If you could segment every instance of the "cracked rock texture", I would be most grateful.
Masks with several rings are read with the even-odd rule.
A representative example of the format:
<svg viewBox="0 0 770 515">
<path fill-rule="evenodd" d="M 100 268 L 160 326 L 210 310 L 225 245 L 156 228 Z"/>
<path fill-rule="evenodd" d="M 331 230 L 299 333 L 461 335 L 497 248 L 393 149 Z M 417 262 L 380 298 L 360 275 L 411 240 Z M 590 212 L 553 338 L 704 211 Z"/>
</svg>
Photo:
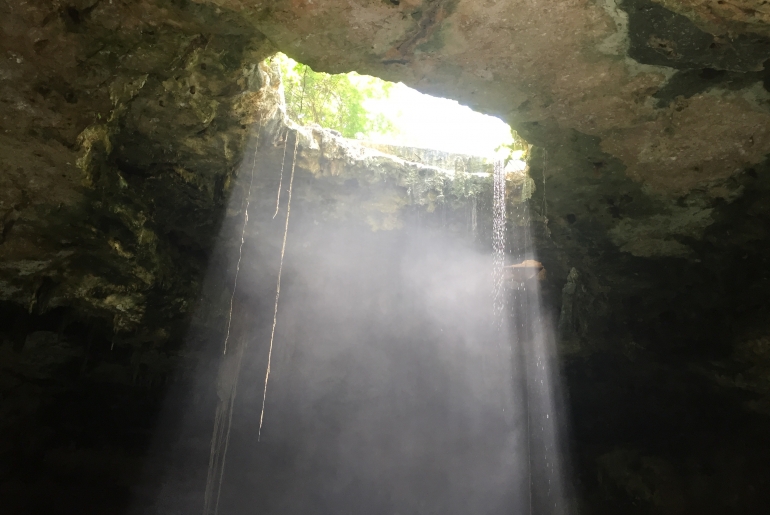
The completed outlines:
<svg viewBox="0 0 770 515">
<path fill-rule="evenodd" d="M 205 354 L 206 335 L 220 327 L 228 291 L 211 300 L 211 317 L 195 326 L 192 351 L 179 353 L 210 263 L 226 263 L 213 285 L 229 279 L 243 193 L 239 164 L 248 162 L 250 137 L 262 122 L 265 141 L 283 142 L 288 133 L 265 108 L 277 80 L 257 64 L 278 49 L 320 71 L 369 73 L 456 100 L 507 121 L 533 146 L 529 169 L 536 188 L 528 202 L 539 256 L 548 271 L 543 293 L 557 322 L 570 417 L 575 506 L 583 513 L 763 513 L 770 500 L 770 353 L 768 346 L 770 187 L 770 6 L 761 0 L 497 0 L 290 0 L 4 0 L 0 2 L 0 258 L 0 491 L 10 513 L 117 512 L 128 502 L 164 392 Z M 373 230 L 393 229 L 410 206 L 437 213 L 453 194 L 428 165 L 398 163 L 373 151 L 364 160 L 330 133 L 303 128 L 298 165 L 308 182 L 306 201 L 330 200 L 330 216 L 351 216 L 366 208 Z M 340 201 L 370 187 L 361 179 L 373 168 L 401 177 L 367 205 Z M 222 227 L 222 255 L 211 254 Z"/>
</svg>

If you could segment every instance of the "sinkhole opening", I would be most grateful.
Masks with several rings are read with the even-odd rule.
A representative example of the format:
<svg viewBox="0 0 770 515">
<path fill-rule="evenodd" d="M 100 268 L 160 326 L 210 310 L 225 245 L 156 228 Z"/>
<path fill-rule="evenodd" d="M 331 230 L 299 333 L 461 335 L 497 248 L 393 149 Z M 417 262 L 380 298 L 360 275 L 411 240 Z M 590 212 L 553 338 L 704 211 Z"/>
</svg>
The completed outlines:
<svg viewBox="0 0 770 515">
<path fill-rule="evenodd" d="M 453 100 L 424 94 L 402 83 L 394 83 L 375 77 L 352 72 L 341 74 L 332 74 L 316 71 L 282 53 L 276 53 L 269 61 L 281 72 L 287 115 L 293 121 L 301 125 L 315 125 L 336 131 L 345 138 L 355 139 L 383 150 L 389 147 L 407 147 L 480 157 L 490 161 L 503 160 L 509 169 L 524 170 L 529 145 L 509 125 L 499 118 L 478 112 Z"/>
</svg>

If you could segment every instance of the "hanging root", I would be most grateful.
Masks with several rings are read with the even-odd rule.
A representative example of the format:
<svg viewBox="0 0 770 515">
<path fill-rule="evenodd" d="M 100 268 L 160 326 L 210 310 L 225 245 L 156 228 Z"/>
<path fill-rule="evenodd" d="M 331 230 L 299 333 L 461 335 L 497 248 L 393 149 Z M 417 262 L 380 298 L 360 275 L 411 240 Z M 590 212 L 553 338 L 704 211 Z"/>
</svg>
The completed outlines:
<svg viewBox="0 0 770 515">
<path fill-rule="evenodd" d="M 286 153 L 286 149 L 288 141 L 288 131 L 286 138 L 284 142 L 283 154 L 280 172 L 279 183 L 277 195 L 276 208 L 273 218 L 274 220 L 277 215 L 279 211 L 282 186 L 282 183 L 284 168 Z M 295 159 L 296 157 L 296 143 L 295 145 Z"/>
<path fill-rule="evenodd" d="M 206 489 L 204 499 L 204 515 L 210 515 L 212 502 L 214 495 L 214 485 L 216 481 L 216 497 L 213 508 L 213 514 L 217 515 L 225 467 L 225 460 L 227 452 L 232 421 L 233 409 L 237 391 L 237 385 L 243 357 L 247 341 L 239 347 L 235 362 L 235 366 L 229 385 L 225 385 L 224 394 L 220 391 L 220 400 L 216 411 Z M 291 202 L 299 137 L 298 129 L 295 133 L 295 141 L 288 195 L 286 221 L 278 274 L 274 312 L 260 419 L 258 441 L 261 437 L 267 391 L 277 317 L 278 302 L 280 294 L 281 277 L 287 241 Z M 248 216 L 260 137 L 264 119 L 264 114 L 260 120 L 246 201 L 244 221 L 241 233 L 241 240 L 228 317 L 228 321 L 223 354 L 227 357 L 227 346 L 230 335 L 234 301 L 248 221 Z M 274 219 L 279 211 L 283 175 L 288 137 L 288 133 L 284 146 Z M 307 66 L 303 79 L 302 102 L 304 102 L 305 84 L 307 72 Z M 301 103 L 300 116 L 303 107 Z"/>
<path fill-rule="evenodd" d="M 228 317 L 227 329 L 224 344 L 223 354 L 227 354 L 227 345 L 229 340 L 232 318 L 233 304 L 236 291 L 242 256 L 249 216 L 250 196 L 256 165 L 261 133 L 264 118 L 263 116 L 260 120 L 252 163 L 250 181 L 246 196 L 244 220 L 241 233 L 241 239 L 232 292 Z"/>
<path fill-rule="evenodd" d="M 282 246 L 278 275 L 272 328 L 268 356 L 268 361 L 266 371 L 260 420 L 258 434 L 258 443 L 260 440 L 264 417 L 267 389 L 271 367 L 271 362 L 274 339 L 277 322 L 277 316 L 281 282 L 281 278 L 286 246 L 287 240 L 294 177 L 295 172 L 299 135 L 298 130 L 295 134 L 295 139 L 294 152 L 292 162 L 292 167 L 288 191 L 287 210 L 285 225 L 285 229 Z"/>
<path fill-rule="evenodd" d="M 225 466 L 225 461 L 231 428 L 233 408 L 236 395 L 236 390 L 245 343 L 238 351 L 233 375 L 230 379 L 230 386 L 225 395 L 221 396 L 217 407 L 211 443 L 210 456 L 204 500 L 203 515 L 217 514 Z M 255 171 L 264 116 L 258 128 L 249 184 L 246 195 L 244 220 L 241 233 L 241 241 L 230 303 L 223 353 L 227 360 L 227 348 L 231 332 L 234 301 L 248 222 L 251 193 Z"/>
<path fill-rule="evenodd" d="M 234 385 L 228 401 L 220 401 L 217 408 L 211 446 L 211 450 L 204 501 L 204 515 L 212 514 L 211 507 L 212 499 L 214 495 L 214 488 L 216 482 L 216 492 L 213 513 L 217 515 L 223 480 L 223 476 L 225 468 L 225 461 L 229 440 L 236 389 Z"/>
</svg>

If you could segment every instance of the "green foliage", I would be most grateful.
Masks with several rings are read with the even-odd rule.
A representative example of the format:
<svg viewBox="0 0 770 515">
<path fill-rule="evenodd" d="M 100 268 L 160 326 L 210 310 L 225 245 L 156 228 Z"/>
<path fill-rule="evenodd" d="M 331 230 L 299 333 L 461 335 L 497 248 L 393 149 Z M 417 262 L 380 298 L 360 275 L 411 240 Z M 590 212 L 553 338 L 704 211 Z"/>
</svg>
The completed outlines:
<svg viewBox="0 0 770 515">
<path fill-rule="evenodd" d="M 366 107 L 366 102 L 371 99 L 378 100 L 388 98 L 392 84 L 373 77 L 366 77 L 353 73 L 332 75 L 314 71 L 307 66 L 299 63 L 282 54 L 277 54 L 273 59 L 278 63 L 282 75 L 288 116 L 296 122 L 305 125 L 315 123 L 323 127 L 339 131 L 345 137 L 352 138 L 374 134 L 386 134 L 395 132 L 395 125 L 383 115 L 370 113 Z"/>
<path fill-rule="evenodd" d="M 511 159 L 518 159 L 526 161 L 529 153 L 529 144 L 515 131 L 511 128 L 511 133 L 512 139 L 510 144 L 503 143 L 499 147 L 495 148 L 497 152 L 505 151 L 504 161 L 506 165 Z"/>
</svg>

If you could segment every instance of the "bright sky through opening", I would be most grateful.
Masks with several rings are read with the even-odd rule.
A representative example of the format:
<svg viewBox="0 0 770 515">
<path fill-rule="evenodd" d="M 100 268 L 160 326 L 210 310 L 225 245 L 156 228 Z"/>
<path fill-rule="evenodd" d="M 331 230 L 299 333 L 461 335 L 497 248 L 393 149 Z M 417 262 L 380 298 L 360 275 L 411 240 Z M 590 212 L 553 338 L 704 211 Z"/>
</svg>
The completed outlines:
<svg viewBox="0 0 770 515">
<path fill-rule="evenodd" d="M 492 158 L 520 157 L 521 151 L 510 153 L 514 138 L 511 128 L 500 119 L 479 113 L 453 100 L 425 95 L 401 83 L 391 83 L 386 96 L 364 94 L 362 105 L 372 120 L 379 116 L 387 119 L 395 130 L 390 133 L 371 132 L 358 137 L 377 143 L 425 148 Z M 284 54 L 280 53 L 275 56 L 282 65 L 282 73 L 290 75 L 299 88 L 303 80 L 303 72 L 297 62 Z M 352 72 L 346 74 L 351 84 L 362 92 L 370 89 L 373 84 L 387 84 L 381 79 Z"/>
<path fill-rule="evenodd" d="M 513 139 L 510 127 L 500 119 L 479 113 L 452 100 L 425 95 L 400 83 L 394 85 L 388 99 L 368 99 L 364 106 L 374 114 L 381 113 L 390 119 L 397 128 L 396 134 L 383 135 L 374 134 L 366 138 L 379 143 L 427 148 L 456 153 L 493 157 L 501 145 L 512 145 Z"/>
</svg>

